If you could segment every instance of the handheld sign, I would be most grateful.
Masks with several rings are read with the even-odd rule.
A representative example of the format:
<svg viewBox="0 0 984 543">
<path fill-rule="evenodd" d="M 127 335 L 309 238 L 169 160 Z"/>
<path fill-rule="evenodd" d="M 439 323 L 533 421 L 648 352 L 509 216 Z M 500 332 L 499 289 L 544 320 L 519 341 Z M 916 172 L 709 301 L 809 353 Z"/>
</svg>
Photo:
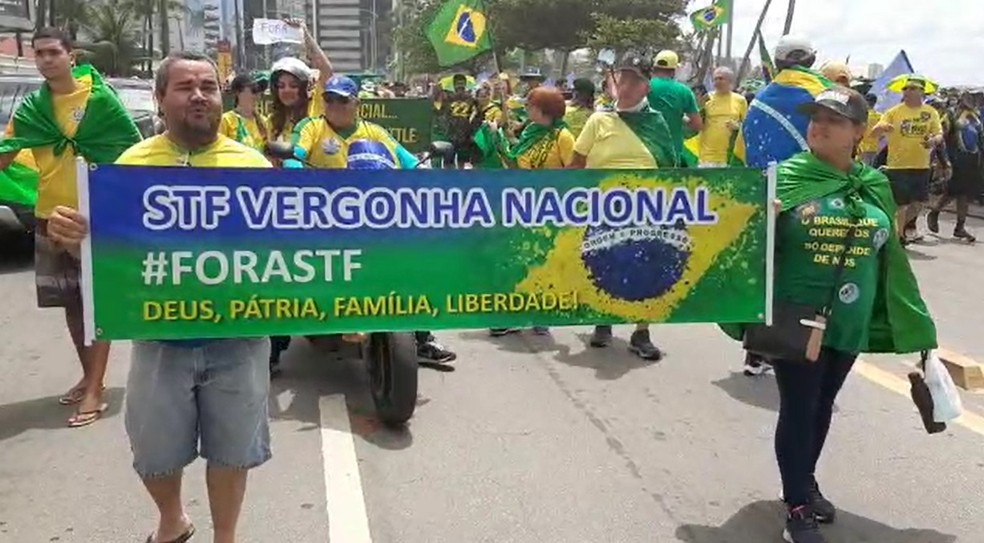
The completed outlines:
<svg viewBox="0 0 984 543">
<path fill-rule="evenodd" d="M 278 43 L 293 43 L 298 44 L 303 43 L 303 31 L 299 28 L 288 25 L 285 21 L 272 19 L 254 19 L 253 30 L 253 40 L 255 44 L 262 45 L 268 45 Z"/>
</svg>

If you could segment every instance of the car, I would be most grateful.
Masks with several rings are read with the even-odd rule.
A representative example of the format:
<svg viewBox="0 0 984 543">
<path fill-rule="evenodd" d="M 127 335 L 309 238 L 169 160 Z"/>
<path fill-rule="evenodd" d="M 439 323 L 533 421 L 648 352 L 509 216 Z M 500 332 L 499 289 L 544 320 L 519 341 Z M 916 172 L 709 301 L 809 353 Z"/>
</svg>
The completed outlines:
<svg viewBox="0 0 984 543">
<path fill-rule="evenodd" d="M 158 110 L 154 96 L 152 81 L 136 79 L 116 78 L 109 78 L 105 80 L 115 89 L 123 104 L 134 120 L 142 136 L 148 138 L 163 131 L 163 126 L 158 116 Z M 39 74 L 0 74 L 0 127 L 6 126 L 25 96 L 41 87 L 43 79 Z M 0 199 L 0 233 L 32 232 L 34 227 L 34 207 Z"/>
</svg>

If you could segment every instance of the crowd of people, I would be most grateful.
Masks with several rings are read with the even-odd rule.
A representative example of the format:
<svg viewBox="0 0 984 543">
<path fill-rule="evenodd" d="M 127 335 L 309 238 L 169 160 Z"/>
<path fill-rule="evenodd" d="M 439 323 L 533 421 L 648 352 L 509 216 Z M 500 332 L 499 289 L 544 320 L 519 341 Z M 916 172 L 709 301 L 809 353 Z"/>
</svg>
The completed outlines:
<svg viewBox="0 0 984 543">
<path fill-rule="evenodd" d="M 859 352 L 908 353 L 936 349 L 936 333 L 903 248 L 917 239 L 910 228 L 928 199 L 933 179 L 943 181 L 943 197 L 929 207 L 928 228 L 938 232 L 940 211 L 951 198 L 957 201 L 956 237 L 971 239 L 965 224 L 967 203 L 981 191 L 981 98 L 963 94 L 944 104 L 925 100 L 932 82 L 914 75 L 906 81 L 903 102 L 879 116 L 873 105 L 828 64 L 825 76 L 813 70 L 818 53 L 806 39 L 786 35 L 775 50 L 777 72 L 771 83 L 750 98 L 736 92 L 735 73 L 724 67 L 714 70 L 713 88 L 699 96 L 675 78 L 681 59 L 671 50 L 650 56 L 630 53 L 606 71 L 601 88 L 589 78 L 547 87 L 541 73 L 523 73 L 515 90 L 504 75 L 470 89 L 467 75 L 454 76 L 449 92 L 438 86 L 432 93 L 441 135 L 455 146 L 448 168 L 603 169 L 721 168 L 740 163 L 759 168 L 779 162 L 776 268 L 776 327 L 801 327 L 791 308 L 807 306 L 826 322 L 818 353 L 763 351 L 748 342 L 750 325 L 723 327 L 747 346 L 746 372 L 755 375 L 774 368 L 781 400 L 774 446 L 787 510 L 783 535 L 789 543 L 823 543 L 817 523 L 834 522 L 837 508 L 822 494 L 815 473 L 832 419 L 833 404 Z M 123 109 L 94 72 L 73 67 L 72 41 L 61 29 L 45 29 L 35 34 L 32 45 L 52 103 L 49 122 L 56 134 L 37 135 L 23 115 L 15 115 L 8 135 L 36 156 L 40 171 L 37 244 L 37 291 L 41 307 L 63 307 L 84 375 L 61 401 L 76 408 L 70 426 L 92 425 L 104 411 L 103 388 L 109 343 L 83 344 L 79 255 L 89 219 L 78 212 L 74 162 L 77 155 L 95 162 L 153 166 L 277 168 L 292 162 L 268 152 L 270 142 L 288 143 L 306 167 L 321 169 L 407 169 L 419 162 L 384 129 L 357 116 L 366 87 L 334 72 L 329 58 L 305 29 L 308 62 L 293 57 L 276 61 L 267 79 L 250 73 L 236 76 L 228 87 L 235 107 L 223 113 L 221 84 L 213 61 L 191 53 L 172 54 L 158 68 L 154 88 L 165 126 L 164 133 L 142 141 L 131 121 L 107 125 L 112 134 L 82 130 L 90 113 L 117 115 Z M 126 424 L 136 471 L 161 514 L 148 543 L 188 541 L 196 530 L 184 510 L 181 491 L 183 469 L 199 456 L 208 460 L 207 481 L 216 543 L 233 543 L 249 470 L 271 459 L 267 406 L 270 381 L 291 338 L 266 339 L 134 341 L 126 397 Z M 643 359 L 658 360 L 664 355 L 652 340 L 648 323 L 638 323 L 630 338 L 629 349 Z M 418 354 L 425 361 L 448 363 L 456 358 L 427 331 L 417 332 Z M 595 349 L 612 345 L 613 327 L 599 324 L 588 342 Z M 269 119 L 257 112 L 257 102 L 268 88 L 273 104 Z M 404 93 L 406 85 L 388 85 L 373 93 Z M 518 333 L 519 329 L 493 329 L 492 336 Z M 16 150 L 1 158 L 9 165 Z M 817 223 L 842 227 L 816 229 Z"/>
</svg>

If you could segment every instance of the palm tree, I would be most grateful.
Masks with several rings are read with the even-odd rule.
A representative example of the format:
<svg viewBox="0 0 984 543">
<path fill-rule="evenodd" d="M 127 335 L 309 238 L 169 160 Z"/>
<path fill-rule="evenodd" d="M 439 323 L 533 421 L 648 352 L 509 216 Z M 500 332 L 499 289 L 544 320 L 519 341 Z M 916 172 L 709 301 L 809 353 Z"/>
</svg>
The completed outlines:
<svg viewBox="0 0 984 543">
<path fill-rule="evenodd" d="M 90 62 L 100 70 L 109 75 L 123 76 L 128 74 L 132 67 L 132 63 L 137 54 L 138 44 L 134 34 L 137 17 L 132 7 L 124 0 L 102 0 L 91 8 L 88 24 L 84 27 L 94 43 L 88 44 L 80 44 L 81 48 L 87 50 Z"/>
<path fill-rule="evenodd" d="M 53 6 L 55 9 L 53 15 L 55 20 L 55 24 L 63 27 L 67 29 L 73 41 L 77 40 L 79 29 L 88 22 L 90 8 L 90 4 L 83 0 L 56 0 Z"/>
</svg>

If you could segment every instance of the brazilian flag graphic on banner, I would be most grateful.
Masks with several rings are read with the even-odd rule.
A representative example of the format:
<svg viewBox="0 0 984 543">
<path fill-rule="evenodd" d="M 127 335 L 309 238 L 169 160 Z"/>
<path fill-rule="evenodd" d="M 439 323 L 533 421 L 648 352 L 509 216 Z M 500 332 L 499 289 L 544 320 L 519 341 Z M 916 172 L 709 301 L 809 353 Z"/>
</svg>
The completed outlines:
<svg viewBox="0 0 984 543">
<path fill-rule="evenodd" d="M 427 29 L 427 36 L 435 50 L 439 63 L 443 67 L 455 65 L 468 60 L 492 48 L 488 24 L 482 0 L 451 0 L 443 5 Z"/>
</svg>

